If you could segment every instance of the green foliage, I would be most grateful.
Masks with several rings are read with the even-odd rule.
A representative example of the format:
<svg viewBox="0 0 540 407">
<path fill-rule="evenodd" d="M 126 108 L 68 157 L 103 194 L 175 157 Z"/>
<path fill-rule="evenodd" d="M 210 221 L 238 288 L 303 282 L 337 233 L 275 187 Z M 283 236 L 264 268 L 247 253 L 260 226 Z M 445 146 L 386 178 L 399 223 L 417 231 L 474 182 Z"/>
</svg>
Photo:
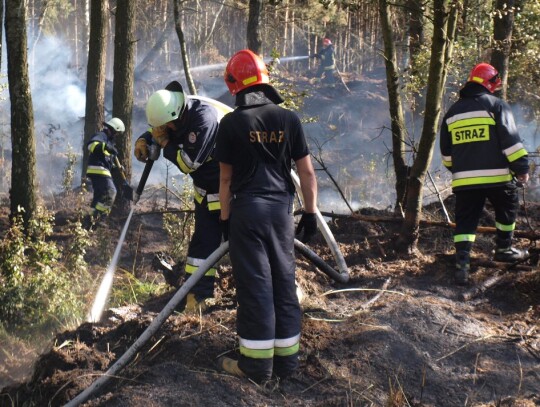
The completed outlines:
<svg viewBox="0 0 540 407">
<path fill-rule="evenodd" d="M 23 220 L 21 215 L 16 216 L 11 227 L 0 244 L 0 261 L 2 265 L 0 272 L 0 319 L 6 328 L 24 335 L 29 335 L 45 327 L 58 328 L 81 318 L 84 306 L 82 295 L 89 283 L 89 279 L 81 252 L 81 247 L 84 241 L 80 236 L 84 236 L 78 223 L 73 229 L 76 238 L 68 245 L 67 256 L 68 262 L 64 263 L 58 246 L 51 240 L 53 217 L 42 208 L 38 207 L 35 218 L 29 222 L 27 234 L 23 233 Z"/>
<path fill-rule="evenodd" d="M 143 303 L 154 296 L 164 293 L 168 288 L 154 280 L 150 281 L 137 278 L 131 273 L 123 269 L 123 276 L 115 279 L 115 283 L 113 286 L 109 305 L 113 307 L 129 305 L 135 303 Z"/>
<path fill-rule="evenodd" d="M 170 252 L 171 257 L 177 262 L 183 262 L 185 259 L 189 242 L 194 230 L 194 217 L 188 212 L 180 214 L 167 213 L 163 215 L 163 220 L 164 228 L 168 236 L 171 245 Z M 173 186 L 177 192 L 175 195 L 179 200 L 180 204 L 180 210 L 187 211 L 192 209 L 193 195 L 194 191 L 193 186 L 186 175 L 183 175 L 183 182 L 179 186 L 174 179 L 172 180 Z"/>
<path fill-rule="evenodd" d="M 75 174 L 75 165 L 77 161 L 77 156 L 70 145 L 68 145 L 67 162 L 66 166 L 63 171 L 62 186 L 63 192 L 67 194 L 71 192 L 74 178 Z"/>
</svg>

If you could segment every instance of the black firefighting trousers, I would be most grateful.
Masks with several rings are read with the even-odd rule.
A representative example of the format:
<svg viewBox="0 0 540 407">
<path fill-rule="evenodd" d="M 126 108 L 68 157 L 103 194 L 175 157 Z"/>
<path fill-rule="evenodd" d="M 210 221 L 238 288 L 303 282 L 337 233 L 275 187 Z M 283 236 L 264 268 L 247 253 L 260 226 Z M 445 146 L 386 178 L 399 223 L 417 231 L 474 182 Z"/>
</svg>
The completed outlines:
<svg viewBox="0 0 540 407">
<path fill-rule="evenodd" d="M 117 190 L 111 177 L 92 174 L 88 174 L 87 177 L 91 180 L 93 192 L 93 198 L 90 207 L 94 209 L 94 216 L 108 214 L 110 211 L 114 202 L 117 192 Z"/>
<path fill-rule="evenodd" d="M 289 376 L 298 366 L 298 355 L 301 325 L 301 310 L 296 293 L 295 278 L 294 243 L 294 223 L 292 217 L 293 196 L 288 193 L 261 196 L 246 194 L 234 194 L 231 205 L 229 243 L 231 260 L 236 285 L 238 306 L 237 317 L 237 331 L 240 343 L 240 353 L 239 366 L 242 371 L 255 381 L 262 381 L 271 377 L 272 373 L 281 377 Z"/>
<path fill-rule="evenodd" d="M 476 231 L 483 208 L 487 198 L 494 207 L 497 233 L 496 242 L 498 247 L 504 247 L 511 244 L 512 237 L 518 210 L 519 204 L 517 188 L 513 183 L 506 186 L 492 188 L 476 189 L 455 192 L 456 198 L 455 210 L 456 226 L 454 237 L 456 251 L 470 251 L 475 238 Z"/>
<path fill-rule="evenodd" d="M 219 222 L 219 210 L 209 211 L 206 198 L 200 204 L 195 201 L 195 224 L 194 231 L 188 249 L 187 259 L 185 269 L 187 278 L 196 271 L 201 263 L 220 246 L 221 240 L 221 230 Z M 214 285 L 216 270 L 213 266 L 205 274 L 190 291 L 195 294 L 196 299 L 199 301 L 205 298 L 209 298 L 213 297 Z"/>
</svg>

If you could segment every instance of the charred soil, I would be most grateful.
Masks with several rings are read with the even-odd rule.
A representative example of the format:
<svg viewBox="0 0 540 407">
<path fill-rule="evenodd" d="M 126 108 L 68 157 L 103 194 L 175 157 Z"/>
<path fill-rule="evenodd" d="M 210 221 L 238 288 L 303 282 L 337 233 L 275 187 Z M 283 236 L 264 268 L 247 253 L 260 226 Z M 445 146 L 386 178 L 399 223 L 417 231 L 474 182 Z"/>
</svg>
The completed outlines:
<svg viewBox="0 0 540 407">
<path fill-rule="evenodd" d="M 216 360 L 221 355 L 234 356 L 237 351 L 235 289 L 230 265 L 226 256 L 221 262 L 214 303 L 205 313 L 195 316 L 174 312 L 127 367 L 83 405 L 92 406 L 387 406 L 540 406 L 540 276 L 537 256 L 507 271 L 507 265 L 491 262 L 492 234 L 480 233 L 474 246 L 472 284 L 466 287 L 455 286 L 453 279 L 452 228 L 443 225 L 438 204 L 425 207 L 416 254 L 405 257 L 399 256 L 393 251 L 400 224 L 391 212 L 366 208 L 350 216 L 330 218 L 329 225 L 343 253 L 350 272 L 350 280 L 346 285 L 334 282 L 302 257 L 297 256 L 297 282 L 304 292 L 300 368 L 294 376 L 282 382 L 271 382 L 261 385 L 225 374 L 217 369 Z M 176 292 L 172 290 L 147 302 L 108 310 L 101 323 L 86 323 L 74 330 L 58 334 L 52 346 L 37 359 L 31 376 L 22 383 L 12 383 L 9 374 L 24 357 L 1 360 L 0 383 L 9 384 L 0 394 L 0 406 L 60 406 L 71 400 L 103 374 L 134 343 Z M 123 250 L 120 266 L 130 269 L 134 262 L 145 265 L 145 273 L 165 285 L 164 277 L 151 267 L 154 252 L 167 250 L 168 244 L 161 214 L 146 214 L 139 208 Z M 519 213 L 518 228 L 537 230 L 540 224 L 540 207 L 528 201 Z M 310 247 L 331 265 L 335 265 L 331 252 L 319 235 Z M 497 283 L 480 291 L 472 290 L 497 275 L 503 276 Z M 518 238 L 516 244 L 524 248 L 534 245 L 535 239 Z M 57 218 L 56 236 L 69 233 Z M 491 212 L 487 211 L 481 224 L 493 226 Z"/>
</svg>

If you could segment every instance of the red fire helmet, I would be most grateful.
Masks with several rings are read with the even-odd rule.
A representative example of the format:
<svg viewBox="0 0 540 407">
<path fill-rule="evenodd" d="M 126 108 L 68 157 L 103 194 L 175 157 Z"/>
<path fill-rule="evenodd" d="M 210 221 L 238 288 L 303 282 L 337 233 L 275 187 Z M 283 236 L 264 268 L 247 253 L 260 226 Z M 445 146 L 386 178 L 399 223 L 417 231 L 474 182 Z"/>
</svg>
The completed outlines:
<svg viewBox="0 0 540 407">
<path fill-rule="evenodd" d="M 467 82 L 473 82 L 478 83 L 485 87 L 489 92 L 493 93 L 500 88 L 502 82 L 498 72 L 492 65 L 485 63 L 478 64 L 472 69 Z"/>
<path fill-rule="evenodd" d="M 238 52 L 232 56 L 227 65 L 224 74 L 224 79 L 231 94 L 235 95 L 239 92 L 251 86 L 259 84 L 269 84 L 269 76 L 267 68 L 262 58 L 257 55 L 248 49 L 245 49 Z"/>
<path fill-rule="evenodd" d="M 324 38 L 323 41 L 323 45 L 326 46 L 331 45 L 332 43 L 330 39 L 328 38 Z"/>
</svg>

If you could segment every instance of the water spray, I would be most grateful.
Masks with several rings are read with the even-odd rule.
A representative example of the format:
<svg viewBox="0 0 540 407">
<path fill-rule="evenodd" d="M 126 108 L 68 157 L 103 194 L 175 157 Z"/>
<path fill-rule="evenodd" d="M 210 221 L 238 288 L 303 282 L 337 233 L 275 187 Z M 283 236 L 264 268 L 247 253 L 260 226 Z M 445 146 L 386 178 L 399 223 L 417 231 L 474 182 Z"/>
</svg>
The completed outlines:
<svg viewBox="0 0 540 407">
<path fill-rule="evenodd" d="M 87 321 L 94 323 L 99 322 L 106 304 L 108 300 L 113 281 L 114 275 L 118 262 L 120 256 L 120 252 L 128 230 L 135 206 L 138 202 L 144 188 L 153 165 L 154 161 L 158 159 L 160 154 L 160 149 L 158 145 L 153 144 L 149 146 L 149 157 L 147 161 L 137 188 L 133 197 L 133 203 L 123 228 L 112 258 L 104 275 L 101 282 L 96 295 L 90 312 L 87 317 Z M 122 178 L 127 182 L 125 175 L 122 171 Z M 121 169 L 118 159 L 116 164 Z"/>
</svg>

